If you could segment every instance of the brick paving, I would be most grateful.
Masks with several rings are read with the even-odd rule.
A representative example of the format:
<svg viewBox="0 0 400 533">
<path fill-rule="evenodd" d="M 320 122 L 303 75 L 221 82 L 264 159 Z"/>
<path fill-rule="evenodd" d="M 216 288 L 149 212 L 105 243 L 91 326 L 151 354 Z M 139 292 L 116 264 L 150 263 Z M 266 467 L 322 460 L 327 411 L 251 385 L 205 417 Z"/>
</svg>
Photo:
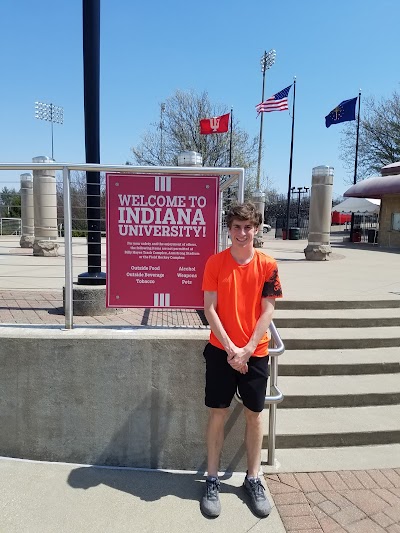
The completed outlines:
<svg viewBox="0 0 400 533">
<path fill-rule="evenodd" d="M 283 523 L 287 532 L 300 533 L 400 533 L 400 469 L 384 469 L 379 470 L 301 473 L 289 474 L 285 473 L 266 475 L 265 479 Z"/>
<path fill-rule="evenodd" d="M 64 324 L 63 296 L 61 291 L 17 291 L 19 290 L 9 291 L 2 290 L 0 294 L 0 324 Z M 95 316 L 73 316 L 74 325 L 111 325 L 117 327 L 141 326 L 156 327 L 168 327 L 207 328 L 207 323 L 202 311 L 182 309 L 164 310 L 136 308 L 125 310 L 118 310 L 107 315 Z"/>
</svg>

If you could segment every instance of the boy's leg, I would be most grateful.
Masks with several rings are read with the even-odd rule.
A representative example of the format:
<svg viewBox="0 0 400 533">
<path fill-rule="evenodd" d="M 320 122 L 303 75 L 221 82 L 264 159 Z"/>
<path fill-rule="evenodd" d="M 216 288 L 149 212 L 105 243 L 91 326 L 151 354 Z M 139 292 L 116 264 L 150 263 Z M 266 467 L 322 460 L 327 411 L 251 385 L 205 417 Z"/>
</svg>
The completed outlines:
<svg viewBox="0 0 400 533">
<path fill-rule="evenodd" d="M 207 444 L 207 471 L 209 477 L 218 477 L 219 463 L 224 440 L 224 426 L 228 412 L 228 408 L 209 408 L 209 415 L 206 438 Z"/>
<path fill-rule="evenodd" d="M 257 477 L 260 469 L 263 434 L 262 413 L 265 407 L 265 399 L 268 376 L 268 365 L 269 359 L 267 356 L 263 357 L 256 357 L 252 356 L 248 363 L 248 373 L 240 376 L 239 381 L 239 392 L 243 400 L 246 423 L 245 440 L 247 456 L 248 477 Z"/>
<path fill-rule="evenodd" d="M 207 442 L 208 460 L 208 475 L 217 477 L 218 473 L 220 456 L 224 439 L 224 426 L 228 413 L 228 409 L 236 390 L 237 372 L 231 367 L 227 361 L 227 353 L 223 350 L 216 347 L 208 343 L 204 351 L 204 355 L 206 362 L 206 376 L 205 403 L 209 410 L 209 415 L 206 438 Z"/>
<path fill-rule="evenodd" d="M 239 385 L 239 392 L 243 400 L 246 423 L 245 442 L 246 446 L 248 471 L 243 486 L 250 500 L 250 507 L 257 516 L 262 517 L 268 516 L 271 511 L 271 506 L 265 494 L 265 490 L 259 477 L 263 434 L 262 413 L 265 406 L 265 401 L 268 373 L 268 357 L 251 357 L 248 363 L 248 374 L 241 375 Z"/>
<path fill-rule="evenodd" d="M 262 412 L 254 412 L 245 407 L 244 409 L 246 421 L 245 440 L 247 459 L 248 476 L 256 478 L 259 474 L 261 462 L 261 454 L 263 435 Z"/>
<path fill-rule="evenodd" d="M 228 412 L 228 408 L 234 395 L 236 388 L 236 373 L 227 362 L 227 354 L 225 351 L 208 344 L 204 351 L 204 355 L 206 362 L 206 376 L 205 403 L 209 410 L 209 414 L 206 437 L 207 443 L 208 465 L 207 467 L 208 475 L 205 485 L 205 491 L 200 504 L 200 507 L 203 513 L 210 517 L 217 517 L 221 511 L 221 507 L 219 497 L 220 484 L 218 478 L 219 463 L 224 440 L 224 426 Z"/>
</svg>

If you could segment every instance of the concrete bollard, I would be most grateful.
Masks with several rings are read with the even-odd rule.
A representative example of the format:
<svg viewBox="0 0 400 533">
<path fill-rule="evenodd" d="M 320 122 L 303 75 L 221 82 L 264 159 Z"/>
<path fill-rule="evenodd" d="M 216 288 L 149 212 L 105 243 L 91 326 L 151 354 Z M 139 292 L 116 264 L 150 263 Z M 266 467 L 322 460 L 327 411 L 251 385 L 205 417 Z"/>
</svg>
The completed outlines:
<svg viewBox="0 0 400 533">
<path fill-rule="evenodd" d="M 323 165 L 312 168 L 312 181 L 310 206 L 308 244 L 304 251 L 307 260 L 320 261 L 329 260 L 329 256 L 332 251 L 330 244 L 330 235 L 331 217 L 332 199 L 333 179 L 334 171 L 333 167 Z"/>
<path fill-rule="evenodd" d="M 182 166 L 193 167 L 191 166 L 201 167 L 202 165 L 202 158 L 201 154 L 200 154 L 195 151 L 183 151 L 178 154 L 178 166 Z"/>
<path fill-rule="evenodd" d="M 34 233 L 35 237 L 33 247 L 33 255 L 38 256 L 58 256 L 58 249 L 59 245 L 55 242 L 58 236 L 57 229 L 57 204 L 55 170 L 33 170 L 33 177 L 34 220 Z M 45 156 L 33 157 L 32 162 L 37 163 L 46 163 L 51 162 L 51 159 Z"/>
<path fill-rule="evenodd" d="M 20 186 L 21 202 L 21 231 L 20 246 L 23 248 L 32 248 L 34 241 L 34 214 L 33 191 L 33 179 L 31 173 L 24 173 L 20 175 L 20 180 L 21 188 Z"/>
<path fill-rule="evenodd" d="M 260 190 L 256 190 L 253 194 L 252 200 L 255 205 L 257 209 L 262 215 L 262 221 L 257 233 L 254 239 L 254 246 L 257 248 L 261 248 L 263 245 L 263 226 L 264 220 L 265 198 L 265 193 Z"/>
</svg>

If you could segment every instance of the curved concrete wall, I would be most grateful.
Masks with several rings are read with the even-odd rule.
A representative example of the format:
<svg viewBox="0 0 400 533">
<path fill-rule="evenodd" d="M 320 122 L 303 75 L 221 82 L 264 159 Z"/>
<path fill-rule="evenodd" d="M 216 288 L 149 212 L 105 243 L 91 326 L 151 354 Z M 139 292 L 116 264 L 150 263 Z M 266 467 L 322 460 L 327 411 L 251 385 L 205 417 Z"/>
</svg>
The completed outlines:
<svg viewBox="0 0 400 533">
<path fill-rule="evenodd" d="M 205 434 L 207 411 L 204 405 L 204 378 L 205 366 L 202 352 L 208 337 L 208 332 L 204 330 L 118 329 L 78 328 L 69 331 L 48 327 L 23 326 L 19 327 L 5 327 L 0 330 L 0 455 L 30 459 L 108 465 L 197 470 L 202 471 L 206 469 Z M 242 407 L 234 401 L 231 414 L 226 426 L 227 436 L 221 468 L 230 470 L 246 468 L 243 440 L 244 425 Z"/>
</svg>

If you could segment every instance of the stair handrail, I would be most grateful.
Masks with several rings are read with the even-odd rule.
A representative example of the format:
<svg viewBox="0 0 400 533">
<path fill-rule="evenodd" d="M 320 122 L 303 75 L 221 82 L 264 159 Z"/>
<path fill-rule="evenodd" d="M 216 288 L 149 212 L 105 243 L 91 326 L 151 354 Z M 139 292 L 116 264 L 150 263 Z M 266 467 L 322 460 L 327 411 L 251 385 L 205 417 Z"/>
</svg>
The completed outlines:
<svg viewBox="0 0 400 533">
<path fill-rule="evenodd" d="M 283 354 L 285 350 L 285 346 L 273 321 L 272 320 L 269 327 L 270 335 L 271 335 L 269 348 L 270 368 L 269 390 L 270 394 L 265 397 L 265 405 L 269 405 L 269 420 L 268 443 L 268 447 L 267 464 L 273 466 L 275 462 L 276 442 L 276 412 L 277 404 L 283 401 L 284 395 L 277 385 L 278 377 L 278 357 Z M 243 403 L 238 391 L 236 391 L 235 397 L 238 402 Z"/>
</svg>

